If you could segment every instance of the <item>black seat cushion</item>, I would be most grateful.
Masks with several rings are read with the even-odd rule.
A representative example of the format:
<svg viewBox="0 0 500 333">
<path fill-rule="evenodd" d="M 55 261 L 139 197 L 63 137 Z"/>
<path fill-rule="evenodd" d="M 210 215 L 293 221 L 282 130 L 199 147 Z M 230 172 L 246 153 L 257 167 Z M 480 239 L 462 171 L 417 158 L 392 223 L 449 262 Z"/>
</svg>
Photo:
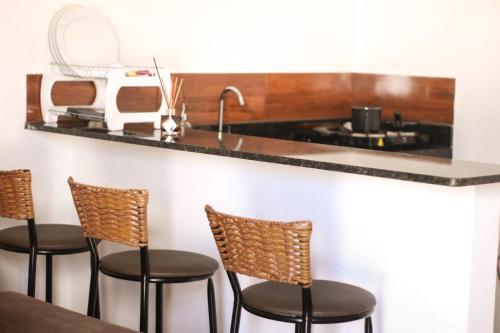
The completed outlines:
<svg viewBox="0 0 500 333">
<path fill-rule="evenodd" d="M 153 249 L 149 250 L 150 280 L 154 282 L 156 280 L 169 283 L 195 281 L 209 278 L 219 267 L 218 263 L 213 258 L 198 253 L 182 251 Z M 140 252 L 136 250 L 119 252 L 102 257 L 100 261 L 100 268 L 103 273 L 119 278 L 138 281 L 140 280 Z"/>
<path fill-rule="evenodd" d="M 83 235 L 81 227 L 76 225 L 62 224 L 36 224 L 38 247 L 38 253 L 50 252 L 54 254 L 69 253 L 75 253 L 88 251 L 88 245 Z M 0 230 L 0 248 L 21 252 L 29 252 L 29 237 L 27 225 L 23 225 Z"/>
<path fill-rule="evenodd" d="M 65 333 L 69 332 L 74 333 L 134 333 L 135 331 L 115 325 L 62 308 L 18 293 L 10 292 L 0 292 L 0 332 L 19 333 Z"/>
<path fill-rule="evenodd" d="M 339 282 L 320 280 L 314 280 L 311 289 L 313 309 L 313 323 L 332 323 L 345 322 L 360 319 L 368 316 L 372 313 L 376 303 L 375 297 L 369 292 L 361 288 L 351 285 Z M 264 282 L 248 287 L 242 291 L 242 297 L 243 307 L 249 311 L 257 315 L 277 320 L 292 322 L 296 322 L 298 318 L 302 318 L 302 294 L 300 286 L 282 283 L 272 282 Z"/>
</svg>

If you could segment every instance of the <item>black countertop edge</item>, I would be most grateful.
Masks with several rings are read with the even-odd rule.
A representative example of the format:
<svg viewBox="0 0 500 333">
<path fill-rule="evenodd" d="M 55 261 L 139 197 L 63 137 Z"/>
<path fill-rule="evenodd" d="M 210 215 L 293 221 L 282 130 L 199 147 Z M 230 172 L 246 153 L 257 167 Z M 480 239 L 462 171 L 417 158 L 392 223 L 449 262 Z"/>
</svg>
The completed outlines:
<svg viewBox="0 0 500 333">
<path fill-rule="evenodd" d="M 149 139 L 138 136 L 128 136 L 114 135 L 102 132 L 89 131 L 78 127 L 60 127 L 46 126 L 42 123 L 26 123 L 24 129 L 53 133 L 110 141 L 118 142 L 183 151 L 228 157 L 279 164 L 346 173 L 370 176 L 437 185 L 441 185 L 454 187 L 480 185 L 500 182 L 500 174 L 462 178 L 445 177 L 390 170 L 327 162 L 280 156 L 230 150 L 224 148 L 204 147 L 198 145 L 154 140 Z"/>
</svg>

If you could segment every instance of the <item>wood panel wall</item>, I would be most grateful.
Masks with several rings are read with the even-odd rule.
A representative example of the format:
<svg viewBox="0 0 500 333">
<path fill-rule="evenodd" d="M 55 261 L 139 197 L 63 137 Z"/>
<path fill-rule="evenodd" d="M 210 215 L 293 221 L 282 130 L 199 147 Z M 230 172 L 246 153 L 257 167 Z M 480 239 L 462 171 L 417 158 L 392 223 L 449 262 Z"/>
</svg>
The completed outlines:
<svg viewBox="0 0 500 333">
<path fill-rule="evenodd" d="M 353 74 L 352 89 L 353 105 L 375 105 L 384 107 L 382 117 L 385 119 L 392 119 L 394 112 L 399 111 L 403 119 L 417 121 L 422 121 L 453 124 L 454 99 L 455 91 L 455 79 L 442 78 L 400 76 L 392 75 L 383 75 L 361 74 Z"/>
<path fill-rule="evenodd" d="M 352 73 L 322 73 L 244 74 L 186 74 L 180 73 L 175 75 L 184 78 L 181 99 L 187 103 L 188 119 L 195 124 L 216 123 L 220 94 L 226 86 L 237 86 L 241 91 L 245 100 L 245 106 L 240 106 L 234 94 L 230 93 L 226 95 L 224 122 L 244 122 L 251 121 L 313 119 L 341 117 L 350 117 L 351 105 L 382 106 L 384 119 L 392 119 L 394 111 L 400 111 L 404 120 L 434 122 L 452 124 L 453 120 L 455 85 L 455 79 Z M 156 110 L 159 106 L 161 95 L 157 88 L 122 88 L 117 97 L 117 105 L 122 112 Z M 52 98 L 56 105 L 78 105 L 91 103 L 95 96 L 95 88 L 91 82 L 73 83 L 61 83 L 56 84 L 52 91 Z M 27 80 L 28 88 L 27 121 L 41 121 L 39 99 L 41 75 L 28 75 Z"/>
</svg>

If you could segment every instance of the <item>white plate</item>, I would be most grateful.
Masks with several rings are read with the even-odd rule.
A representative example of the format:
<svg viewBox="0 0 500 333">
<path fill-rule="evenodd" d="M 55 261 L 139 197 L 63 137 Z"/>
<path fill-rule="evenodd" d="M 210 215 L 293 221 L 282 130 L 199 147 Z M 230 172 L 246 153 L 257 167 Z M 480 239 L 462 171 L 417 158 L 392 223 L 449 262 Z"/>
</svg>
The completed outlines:
<svg viewBox="0 0 500 333">
<path fill-rule="evenodd" d="M 49 41 L 49 46 L 51 54 L 52 54 L 53 62 L 62 65 L 64 65 L 58 49 L 56 38 L 56 27 L 62 14 L 71 8 L 78 5 L 70 5 L 65 7 L 64 7 L 56 12 L 56 13 L 53 17 L 49 27 L 48 37 Z"/>
<path fill-rule="evenodd" d="M 61 8 L 61 13 L 54 25 L 52 30 L 53 44 L 55 47 L 55 54 L 61 63 L 68 65 L 74 72 L 78 72 L 78 65 L 83 66 L 108 66 L 118 62 L 119 54 L 119 45 L 116 33 L 112 26 L 105 17 L 95 10 L 87 7 L 76 5 Z"/>
</svg>

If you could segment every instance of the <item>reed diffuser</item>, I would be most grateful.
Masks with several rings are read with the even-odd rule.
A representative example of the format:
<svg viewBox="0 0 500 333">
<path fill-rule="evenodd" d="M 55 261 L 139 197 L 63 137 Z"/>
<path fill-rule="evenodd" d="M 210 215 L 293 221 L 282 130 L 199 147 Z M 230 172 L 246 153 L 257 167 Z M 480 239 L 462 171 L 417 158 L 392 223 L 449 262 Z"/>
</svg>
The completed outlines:
<svg viewBox="0 0 500 333">
<path fill-rule="evenodd" d="M 166 91 L 164 83 L 159 71 L 155 58 L 153 56 L 153 59 L 157 73 L 160 83 L 163 97 L 167 105 L 168 111 L 168 117 L 164 122 L 162 119 L 162 129 L 169 135 L 177 134 L 175 132 L 177 125 L 172 116 L 175 115 L 175 109 L 182 86 L 183 78 L 178 79 L 178 77 L 171 77 L 171 87 L 170 92 Z"/>
<path fill-rule="evenodd" d="M 179 81 L 177 77 L 172 76 L 172 82 L 171 87 L 172 87 L 169 100 L 170 100 L 169 109 L 172 109 L 173 113 L 174 116 L 175 114 L 175 110 L 179 95 L 182 86 L 183 80 L 181 77 Z"/>
</svg>

